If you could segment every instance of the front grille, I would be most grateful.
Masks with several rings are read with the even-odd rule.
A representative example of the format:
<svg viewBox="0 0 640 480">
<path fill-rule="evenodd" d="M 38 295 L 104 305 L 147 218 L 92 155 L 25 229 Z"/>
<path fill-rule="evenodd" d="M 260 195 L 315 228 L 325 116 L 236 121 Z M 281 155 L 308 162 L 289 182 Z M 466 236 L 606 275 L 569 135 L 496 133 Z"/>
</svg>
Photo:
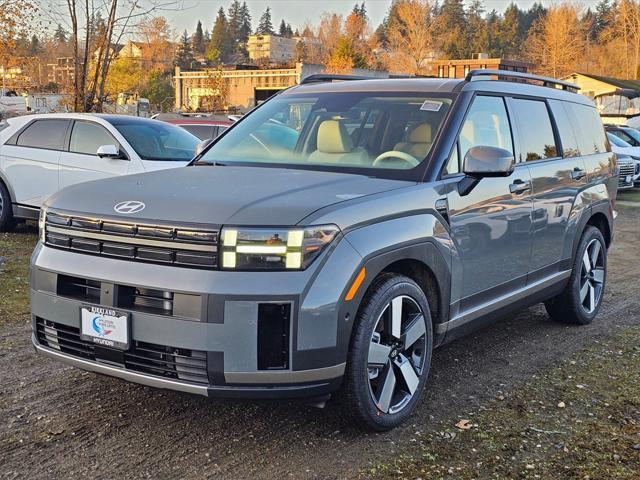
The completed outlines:
<svg viewBox="0 0 640 480">
<path fill-rule="evenodd" d="M 117 305 L 119 307 L 145 312 L 172 316 L 174 312 L 173 304 L 174 294 L 173 292 L 145 288 L 124 286 L 119 286 Z"/>
<path fill-rule="evenodd" d="M 620 176 L 633 175 L 635 175 L 636 168 L 635 166 L 635 162 L 631 162 L 633 163 L 620 163 Z"/>
<path fill-rule="evenodd" d="M 110 350 L 110 352 L 120 356 L 122 368 L 155 376 L 202 384 L 208 384 L 206 352 L 134 341 L 128 351 L 124 352 Z M 36 317 L 36 335 L 38 342 L 42 345 L 69 355 L 92 361 L 100 361 L 103 349 L 88 341 L 81 339 L 79 329 L 53 322 Z M 112 364 L 114 356 L 110 354 L 109 360 Z"/>
<path fill-rule="evenodd" d="M 70 250 L 82 253 L 145 262 L 197 268 L 215 269 L 218 263 L 217 249 L 218 237 L 218 229 L 205 229 L 176 226 L 163 226 L 88 218 L 47 211 L 45 226 L 45 244 L 55 248 Z"/>
</svg>

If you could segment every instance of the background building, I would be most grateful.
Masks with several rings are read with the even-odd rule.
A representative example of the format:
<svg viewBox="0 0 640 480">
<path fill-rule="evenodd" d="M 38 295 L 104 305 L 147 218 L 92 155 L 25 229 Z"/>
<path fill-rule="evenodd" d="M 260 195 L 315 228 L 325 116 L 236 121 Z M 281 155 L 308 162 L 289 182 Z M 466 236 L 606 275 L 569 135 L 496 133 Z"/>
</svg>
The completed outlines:
<svg viewBox="0 0 640 480">
<path fill-rule="evenodd" d="M 292 68 L 260 69 L 256 67 L 224 70 L 207 69 L 196 71 L 182 71 L 179 67 L 175 68 L 174 84 L 175 90 L 175 110 L 213 110 L 209 105 L 213 103 L 218 105 L 218 109 L 237 109 L 241 111 L 245 111 L 260 103 L 279 91 L 290 87 L 299 84 L 302 79 L 310 75 L 324 72 L 324 66 L 298 63 Z M 389 78 L 389 72 L 358 69 L 354 69 L 352 74 L 379 78 Z M 217 98 L 216 102 L 210 101 Z"/>
<path fill-rule="evenodd" d="M 249 35 L 247 45 L 247 50 L 250 60 L 255 61 L 262 61 L 275 64 L 280 64 L 293 62 L 295 55 L 297 40 L 276 35 Z"/>
<path fill-rule="evenodd" d="M 640 80 L 626 80 L 615 78 L 582 73 L 574 73 L 562 79 L 575 84 L 580 88 L 580 93 L 591 98 L 600 95 L 608 93 L 613 93 L 620 89 L 640 91 Z"/>
<path fill-rule="evenodd" d="M 470 70 L 481 69 L 503 70 L 521 72 L 525 73 L 532 69 L 534 65 L 526 62 L 497 58 L 488 58 L 488 54 L 479 53 L 474 55 L 472 59 L 448 60 L 437 60 L 430 62 L 432 74 L 440 78 L 464 78 Z"/>
</svg>

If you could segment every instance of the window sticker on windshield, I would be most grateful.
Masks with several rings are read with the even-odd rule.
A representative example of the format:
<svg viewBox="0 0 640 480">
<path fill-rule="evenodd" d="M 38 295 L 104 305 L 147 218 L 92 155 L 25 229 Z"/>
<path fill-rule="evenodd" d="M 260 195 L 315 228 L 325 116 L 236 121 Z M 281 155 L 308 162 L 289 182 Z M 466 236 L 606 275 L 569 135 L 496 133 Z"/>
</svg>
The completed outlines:
<svg viewBox="0 0 640 480">
<path fill-rule="evenodd" d="M 419 110 L 425 111 L 438 112 L 444 103 L 442 102 L 430 100 L 426 100 L 422 105 Z"/>
</svg>

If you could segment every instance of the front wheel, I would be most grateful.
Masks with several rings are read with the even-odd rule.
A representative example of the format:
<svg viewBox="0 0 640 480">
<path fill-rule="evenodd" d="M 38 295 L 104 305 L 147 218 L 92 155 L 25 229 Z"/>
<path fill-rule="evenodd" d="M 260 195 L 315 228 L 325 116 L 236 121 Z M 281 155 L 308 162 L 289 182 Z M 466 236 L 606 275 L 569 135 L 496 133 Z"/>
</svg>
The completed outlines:
<svg viewBox="0 0 640 480">
<path fill-rule="evenodd" d="M 11 231 L 15 225 L 15 220 L 13 216 L 12 205 L 10 196 L 8 191 L 4 184 L 0 180 L 0 232 L 4 232 Z"/>
<path fill-rule="evenodd" d="M 368 291 L 355 323 L 343 387 L 343 394 L 349 416 L 360 426 L 375 431 L 389 430 L 399 425 L 411 414 L 420 398 L 428 375 L 431 360 L 433 337 L 428 302 L 421 288 L 411 278 L 394 274 L 385 274 L 376 279 Z"/>
<path fill-rule="evenodd" d="M 607 253 L 605 240 L 600 230 L 592 226 L 588 226 L 584 231 L 576 252 L 572 273 L 568 284 L 563 292 L 545 303 L 546 310 L 554 321 L 566 323 L 584 325 L 591 323 L 596 316 L 600 308 L 605 290 L 607 266 Z"/>
</svg>

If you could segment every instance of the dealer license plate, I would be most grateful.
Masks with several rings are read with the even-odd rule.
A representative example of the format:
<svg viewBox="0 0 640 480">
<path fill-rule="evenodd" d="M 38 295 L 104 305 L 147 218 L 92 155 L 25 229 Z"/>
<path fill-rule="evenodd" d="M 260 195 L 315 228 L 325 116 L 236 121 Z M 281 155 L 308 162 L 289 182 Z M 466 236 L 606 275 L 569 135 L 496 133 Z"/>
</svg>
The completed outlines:
<svg viewBox="0 0 640 480">
<path fill-rule="evenodd" d="M 90 306 L 81 306 L 81 338 L 99 345 L 106 347 L 125 350 L 129 348 L 129 314 L 125 312 L 121 312 L 108 307 Z"/>
</svg>

